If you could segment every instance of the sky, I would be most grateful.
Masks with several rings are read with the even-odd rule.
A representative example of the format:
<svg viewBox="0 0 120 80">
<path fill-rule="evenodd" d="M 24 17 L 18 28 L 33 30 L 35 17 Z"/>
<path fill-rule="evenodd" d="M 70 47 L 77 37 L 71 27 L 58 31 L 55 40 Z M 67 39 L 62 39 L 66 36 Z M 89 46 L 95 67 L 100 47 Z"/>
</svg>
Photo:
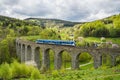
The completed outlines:
<svg viewBox="0 0 120 80">
<path fill-rule="evenodd" d="M 0 15 L 2 15 L 17 18 L 21 19 L 30 18 L 50 18 L 66 20 L 80 22 L 91 21 L 104 18 L 115 14 L 119 14 L 120 12 L 120 0 L 0 0 Z"/>
</svg>

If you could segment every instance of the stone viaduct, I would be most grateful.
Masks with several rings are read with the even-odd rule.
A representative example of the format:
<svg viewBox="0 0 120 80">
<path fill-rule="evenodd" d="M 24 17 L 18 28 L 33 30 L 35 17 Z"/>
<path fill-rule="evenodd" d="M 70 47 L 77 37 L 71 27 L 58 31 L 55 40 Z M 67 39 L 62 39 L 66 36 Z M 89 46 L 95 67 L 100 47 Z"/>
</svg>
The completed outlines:
<svg viewBox="0 0 120 80">
<path fill-rule="evenodd" d="M 67 51 L 71 57 L 71 69 L 78 69 L 79 67 L 79 55 L 84 52 L 88 52 L 93 58 L 94 63 L 92 64 L 94 64 L 94 68 L 97 68 L 102 65 L 102 56 L 103 54 L 110 55 L 111 59 L 110 58 L 111 62 L 110 60 L 111 64 L 111 66 L 115 66 L 116 62 L 116 57 L 119 56 L 120 56 L 120 50 L 119 48 L 115 49 L 117 48 L 112 49 L 114 48 L 94 48 L 86 47 L 82 48 L 84 47 L 68 46 L 59 45 L 49 44 L 37 44 L 34 42 L 27 41 L 19 39 L 16 39 L 16 48 L 17 54 L 21 61 L 22 62 L 26 63 L 27 64 L 31 64 L 39 68 L 39 69 L 43 66 L 47 69 L 49 69 L 50 65 L 50 56 L 48 51 L 51 49 L 54 51 L 54 68 L 56 69 L 60 69 L 62 65 L 62 53 L 63 51 Z M 41 65 L 40 62 L 40 49 L 42 52 L 42 57 L 41 61 L 42 59 Z"/>
</svg>

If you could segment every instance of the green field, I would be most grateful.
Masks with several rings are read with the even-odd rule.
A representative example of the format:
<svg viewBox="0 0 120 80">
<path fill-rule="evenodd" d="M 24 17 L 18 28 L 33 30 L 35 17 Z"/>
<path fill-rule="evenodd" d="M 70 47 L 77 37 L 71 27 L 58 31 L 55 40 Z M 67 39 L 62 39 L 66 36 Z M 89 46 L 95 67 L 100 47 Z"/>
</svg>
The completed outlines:
<svg viewBox="0 0 120 80">
<path fill-rule="evenodd" d="M 119 80 L 120 78 L 120 65 L 117 66 L 112 68 L 105 66 L 103 66 L 97 69 L 92 68 L 94 67 L 89 67 L 92 65 L 90 64 L 88 65 L 83 67 L 82 66 L 80 70 L 64 70 L 64 69 L 59 71 L 55 71 L 57 70 L 54 71 L 50 74 L 43 75 L 47 77 L 44 77 L 44 80 Z M 86 66 L 86 70 L 85 68 Z"/>
<path fill-rule="evenodd" d="M 85 41 L 90 42 L 96 42 L 100 43 L 101 41 L 101 39 L 100 38 L 92 37 L 89 37 L 85 38 Z M 106 41 L 111 41 L 116 44 L 119 44 L 120 46 L 120 38 L 106 38 Z"/>
</svg>

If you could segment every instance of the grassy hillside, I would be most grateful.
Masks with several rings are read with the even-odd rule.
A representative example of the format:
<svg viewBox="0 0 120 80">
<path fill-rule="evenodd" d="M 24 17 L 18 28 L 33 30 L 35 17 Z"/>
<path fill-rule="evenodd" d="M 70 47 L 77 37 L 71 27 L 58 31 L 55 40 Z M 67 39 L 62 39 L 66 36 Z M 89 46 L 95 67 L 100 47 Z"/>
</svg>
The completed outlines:
<svg viewBox="0 0 120 80">
<path fill-rule="evenodd" d="M 88 22 L 84 24 L 77 26 L 78 27 L 74 26 L 77 28 L 75 32 L 75 36 L 78 37 L 78 36 L 91 37 L 120 37 L 120 14 L 116 15 L 114 15 L 107 18 L 102 19 L 90 22 Z"/>
</svg>

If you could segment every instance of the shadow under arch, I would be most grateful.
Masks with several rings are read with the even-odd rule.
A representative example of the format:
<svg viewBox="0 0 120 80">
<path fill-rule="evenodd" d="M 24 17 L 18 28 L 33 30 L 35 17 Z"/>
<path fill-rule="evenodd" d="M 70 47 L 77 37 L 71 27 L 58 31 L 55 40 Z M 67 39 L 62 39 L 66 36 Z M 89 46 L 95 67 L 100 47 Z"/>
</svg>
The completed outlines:
<svg viewBox="0 0 120 80">
<path fill-rule="evenodd" d="M 32 50 L 30 45 L 28 45 L 27 48 L 27 52 L 26 57 L 27 55 L 26 59 L 27 61 L 31 61 L 32 59 Z"/>
<path fill-rule="evenodd" d="M 22 47 L 21 49 L 22 44 L 18 43 L 17 46 L 17 55 L 20 60 L 21 60 L 22 52 L 21 54 Z"/>
<path fill-rule="evenodd" d="M 41 62 L 42 56 L 40 47 L 36 47 L 35 49 L 34 60 L 36 64 L 36 66 L 39 70 L 41 67 Z"/>
<path fill-rule="evenodd" d="M 71 62 L 72 58 L 70 52 L 67 51 L 67 50 L 63 50 L 58 53 L 59 58 L 60 62 L 59 60 L 60 64 L 59 62 L 60 66 L 60 68 L 66 69 L 70 69 L 72 66 L 72 60 Z"/>
<path fill-rule="evenodd" d="M 22 50 L 21 57 L 21 62 L 25 62 L 25 44 L 20 45 L 22 46 Z"/>
<path fill-rule="evenodd" d="M 89 69 L 94 67 L 94 62 L 93 58 L 94 58 L 92 54 L 89 52 L 81 52 L 77 54 L 76 58 L 77 64 L 77 68 L 80 69 Z"/>
<path fill-rule="evenodd" d="M 44 53 L 46 61 L 46 65 L 47 69 L 52 70 L 54 69 L 54 57 L 55 53 L 53 49 L 49 48 L 48 47 L 45 51 L 45 55 Z"/>
</svg>

